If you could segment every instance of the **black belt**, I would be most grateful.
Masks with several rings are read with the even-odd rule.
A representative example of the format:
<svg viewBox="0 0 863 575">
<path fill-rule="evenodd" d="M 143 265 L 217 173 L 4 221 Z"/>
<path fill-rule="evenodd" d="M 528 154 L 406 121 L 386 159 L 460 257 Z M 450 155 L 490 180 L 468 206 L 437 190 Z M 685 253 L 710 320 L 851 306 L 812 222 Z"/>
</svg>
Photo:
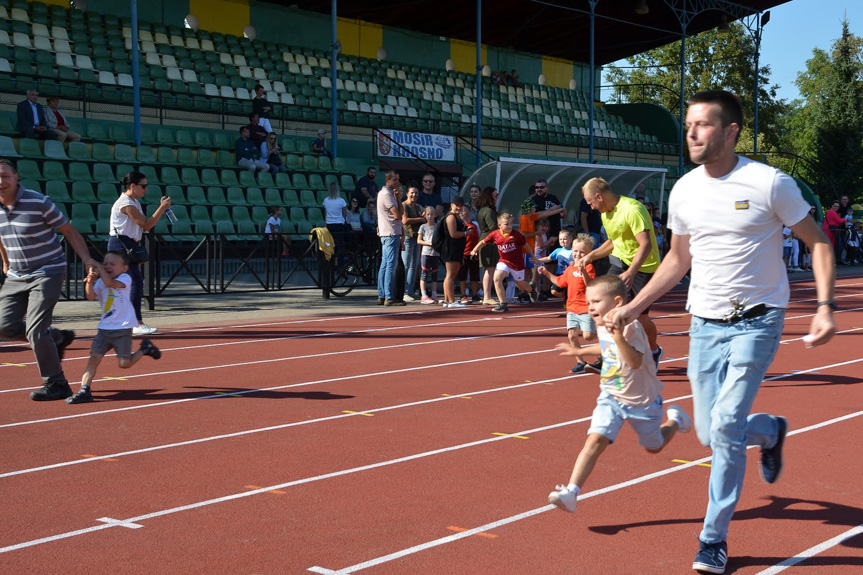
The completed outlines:
<svg viewBox="0 0 863 575">
<path fill-rule="evenodd" d="M 722 319 L 700 318 L 707 322 L 717 324 L 732 324 L 747 319 L 751 319 L 763 316 L 769 312 L 772 309 L 764 304 L 759 304 L 738 315 L 734 315 Z"/>
</svg>

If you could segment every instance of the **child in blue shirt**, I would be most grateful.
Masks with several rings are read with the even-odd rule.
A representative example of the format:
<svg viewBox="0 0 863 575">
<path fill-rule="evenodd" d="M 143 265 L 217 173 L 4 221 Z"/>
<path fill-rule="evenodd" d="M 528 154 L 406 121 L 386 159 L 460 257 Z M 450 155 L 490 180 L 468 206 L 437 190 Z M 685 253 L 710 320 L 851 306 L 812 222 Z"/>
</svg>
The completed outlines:
<svg viewBox="0 0 863 575">
<path fill-rule="evenodd" d="M 554 250 L 546 257 L 539 259 L 543 263 L 557 262 L 556 276 L 563 274 L 567 267 L 573 263 L 573 253 L 572 246 L 573 240 L 571 232 L 565 229 L 559 232 L 558 241 L 560 246 Z M 552 283 L 551 290 L 551 294 L 556 297 L 565 297 L 565 288 L 561 289 Z"/>
</svg>

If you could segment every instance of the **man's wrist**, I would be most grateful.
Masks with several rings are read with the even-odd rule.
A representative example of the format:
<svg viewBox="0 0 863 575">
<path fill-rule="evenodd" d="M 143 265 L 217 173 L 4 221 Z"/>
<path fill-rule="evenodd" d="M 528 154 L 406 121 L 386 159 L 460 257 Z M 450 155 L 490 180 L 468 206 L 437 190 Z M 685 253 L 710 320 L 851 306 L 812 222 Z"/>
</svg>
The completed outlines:
<svg viewBox="0 0 863 575">
<path fill-rule="evenodd" d="M 824 300 L 822 301 L 818 301 L 816 305 L 817 308 L 822 308 L 820 307 L 825 306 L 827 307 L 832 311 L 834 311 L 838 309 L 838 307 L 834 300 Z"/>
</svg>

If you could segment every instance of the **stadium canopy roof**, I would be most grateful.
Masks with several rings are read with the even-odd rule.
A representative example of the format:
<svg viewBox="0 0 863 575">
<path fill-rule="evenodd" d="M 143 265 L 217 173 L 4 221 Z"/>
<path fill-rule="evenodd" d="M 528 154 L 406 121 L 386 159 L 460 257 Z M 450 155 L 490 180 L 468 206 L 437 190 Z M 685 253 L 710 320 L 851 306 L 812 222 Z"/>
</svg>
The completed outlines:
<svg viewBox="0 0 863 575">
<path fill-rule="evenodd" d="M 578 209 L 582 196 L 581 187 L 592 177 L 601 177 L 607 180 L 617 194 L 628 196 L 633 196 L 638 186 L 651 178 L 659 177 L 658 189 L 664 189 L 665 168 L 576 163 L 500 157 L 497 161 L 487 163 L 477 169 L 462 186 L 462 195 L 466 198 L 466 191 L 475 183 L 482 188 L 490 184 L 498 189 L 499 195 L 498 211 L 520 215 L 520 205 L 527 196 L 528 188 L 540 179 L 548 180 L 550 194 L 555 195 L 568 210 Z M 661 209 L 664 198 L 661 193 L 657 199 Z"/>
<path fill-rule="evenodd" d="M 602 65 L 677 41 L 681 35 L 680 14 L 684 7 L 688 15 L 687 35 L 694 35 L 720 25 L 723 21 L 732 22 L 784 3 L 790 0 L 644 0 L 649 8 L 647 15 L 634 12 L 639 0 L 599 0 L 595 9 L 595 64 Z M 589 63 L 590 9 L 588 0 L 484 0 L 483 5 L 482 40 L 485 44 L 585 63 Z M 476 41 L 476 3 L 468 0 L 337 0 L 337 16 L 472 42 Z M 330 2 L 319 0 L 261 0 L 270 3 L 291 6 L 318 13 L 330 14 Z"/>
</svg>

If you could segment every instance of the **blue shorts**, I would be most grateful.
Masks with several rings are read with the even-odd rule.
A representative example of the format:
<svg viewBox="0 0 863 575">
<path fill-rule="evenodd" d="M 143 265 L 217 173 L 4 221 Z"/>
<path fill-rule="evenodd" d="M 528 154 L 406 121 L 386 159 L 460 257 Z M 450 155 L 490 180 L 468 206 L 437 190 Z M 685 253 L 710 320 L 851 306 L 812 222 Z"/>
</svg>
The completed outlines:
<svg viewBox="0 0 863 575">
<path fill-rule="evenodd" d="M 578 314 L 570 312 L 567 312 L 567 330 L 579 329 L 584 333 L 591 333 L 595 334 L 597 332 L 595 322 L 589 313 Z"/>
<path fill-rule="evenodd" d="M 587 434 L 598 433 L 613 443 L 626 419 L 638 435 L 640 444 L 647 449 L 652 450 L 658 449 L 664 444 L 660 428 L 663 418 L 663 401 L 661 395 L 657 396 L 653 403 L 643 406 L 628 406 L 621 403 L 603 390 L 597 400 L 597 405 L 592 415 L 591 424 Z"/>
<path fill-rule="evenodd" d="M 785 247 L 783 247 L 783 256 L 784 258 L 791 257 L 793 254 L 793 247 L 789 246 Z"/>
</svg>

